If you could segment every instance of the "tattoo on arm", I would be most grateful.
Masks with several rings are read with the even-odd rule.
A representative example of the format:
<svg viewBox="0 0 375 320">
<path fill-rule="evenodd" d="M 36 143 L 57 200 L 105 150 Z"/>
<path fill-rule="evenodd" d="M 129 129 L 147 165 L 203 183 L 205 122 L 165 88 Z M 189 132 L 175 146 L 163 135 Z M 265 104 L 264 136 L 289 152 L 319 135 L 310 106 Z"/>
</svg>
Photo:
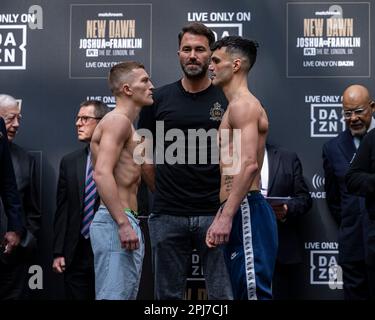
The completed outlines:
<svg viewBox="0 0 375 320">
<path fill-rule="evenodd" d="M 232 188 L 233 178 L 233 176 L 225 176 L 224 181 L 225 188 L 226 192 L 230 192 Z"/>
</svg>

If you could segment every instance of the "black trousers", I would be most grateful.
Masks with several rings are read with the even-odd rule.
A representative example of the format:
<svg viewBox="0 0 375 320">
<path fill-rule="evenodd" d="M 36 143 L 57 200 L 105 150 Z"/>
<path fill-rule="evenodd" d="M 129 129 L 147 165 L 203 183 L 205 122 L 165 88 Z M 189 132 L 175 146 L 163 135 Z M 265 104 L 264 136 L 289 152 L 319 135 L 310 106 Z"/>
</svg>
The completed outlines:
<svg viewBox="0 0 375 320">
<path fill-rule="evenodd" d="M 80 238 L 76 248 L 74 257 L 71 264 L 67 268 L 64 278 L 66 299 L 71 300 L 95 300 L 95 284 L 94 265 L 93 254 L 90 241 L 89 239 L 85 239 L 81 234 Z"/>
<path fill-rule="evenodd" d="M 304 288 L 301 288 L 302 271 L 302 267 L 303 267 L 301 263 L 289 264 L 283 264 L 276 262 L 272 286 L 273 300 L 295 300 L 302 299 L 303 296 L 301 291 Z"/>
<path fill-rule="evenodd" d="M 368 273 L 369 285 L 370 295 L 370 299 L 375 300 L 375 266 L 371 265 L 372 266 L 368 266 Z"/>
<path fill-rule="evenodd" d="M 26 298 L 25 294 L 26 290 L 26 284 L 28 277 L 28 272 L 29 264 L 25 263 L 11 264 L 7 264 L 0 260 L 0 300 L 18 300 Z"/>
<path fill-rule="evenodd" d="M 359 261 L 339 262 L 343 272 L 343 280 L 344 296 L 345 300 L 366 300 L 370 299 L 370 292 L 368 274 L 368 267 L 363 259 Z"/>
<path fill-rule="evenodd" d="M 368 277 L 369 281 L 370 295 L 371 299 L 375 299 L 375 220 L 369 220 L 368 222 L 367 239 L 366 238 L 367 245 L 366 258 L 366 262 L 368 266 Z"/>
</svg>

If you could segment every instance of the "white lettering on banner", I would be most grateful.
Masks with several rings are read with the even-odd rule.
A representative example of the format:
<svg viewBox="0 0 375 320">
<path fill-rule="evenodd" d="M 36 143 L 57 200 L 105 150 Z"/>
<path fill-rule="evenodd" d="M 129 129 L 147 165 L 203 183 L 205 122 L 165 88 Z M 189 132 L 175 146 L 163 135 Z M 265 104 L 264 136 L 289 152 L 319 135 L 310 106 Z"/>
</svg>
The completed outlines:
<svg viewBox="0 0 375 320">
<path fill-rule="evenodd" d="M 338 250 L 338 243 L 336 242 L 305 242 L 304 248 L 310 250 L 308 249 L 321 250 L 321 249 L 325 250 L 329 249 L 330 250 Z"/>
<path fill-rule="evenodd" d="M 342 109 L 342 104 L 334 103 L 328 103 L 324 104 L 312 103 L 310 106 L 311 125 L 310 132 L 311 137 L 333 137 L 345 130 L 345 122 L 343 117 L 341 113 Z M 322 96 L 320 101 L 334 102 L 338 102 L 341 96 Z M 311 100 L 311 97 L 305 97 L 305 101 L 307 100 Z"/>
<path fill-rule="evenodd" d="M 308 103 L 312 102 L 313 103 L 321 103 L 319 102 L 328 103 L 338 103 L 342 98 L 341 96 L 331 95 L 332 96 L 327 95 L 323 95 L 321 96 L 317 95 L 311 96 L 307 95 L 306 97 L 305 95 L 305 102 Z"/>
<path fill-rule="evenodd" d="M 7 70 L 22 70 L 26 69 L 26 25 L 0 25 L 0 69 Z"/>
<path fill-rule="evenodd" d="M 332 283 L 335 283 L 334 289 L 341 289 L 342 281 L 340 281 L 340 275 L 336 273 L 341 269 L 335 267 L 339 265 L 337 264 L 338 248 L 338 244 L 334 242 L 316 242 L 312 243 L 305 243 L 305 249 L 310 250 L 310 284 L 315 285 L 331 285 L 333 289 Z M 324 249 L 326 248 L 330 250 Z"/>
<path fill-rule="evenodd" d="M 320 249 L 320 242 L 308 242 L 306 243 L 305 244 L 305 249 Z"/>
<path fill-rule="evenodd" d="M 0 23 L 6 24 L 21 23 L 28 24 L 30 29 L 43 29 L 43 10 L 41 6 L 37 5 L 33 5 L 29 7 L 28 13 L 19 14 L 9 13 L 4 13 L 0 14 Z"/>
<path fill-rule="evenodd" d="M 305 96 L 305 102 L 308 103 L 312 102 L 313 103 L 317 103 L 321 102 L 320 100 L 320 96 Z"/>
<path fill-rule="evenodd" d="M 322 192 L 318 191 L 318 192 L 311 191 L 310 194 L 312 199 L 325 199 L 326 197 L 326 192 Z"/>
<path fill-rule="evenodd" d="M 188 12 L 187 17 L 187 21 L 193 21 L 204 22 L 206 26 L 210 28 L 213 32 L 216 40 L 220 39 L 227 36 L 235 35 L 242 36 L 243 34 L 243 24 L 239 22 L 247 22 L 251 21 L 251 12 Z"/>
<path fill-rule="evenodd" d="M 87 95 L 86 100 L 94 100 L 101 101 L 107 104 L 109 106 L 107 107 L 113 108 L 115 107 L 115 103 L 116 103 L 115 97 L 111 96 L 88 96 Z"/>
<path fill-rule="evenodd" d="M 215 22 L 217 21 L 228 22 L 232 21 L 234 15 L 233 11 L 232 13 L 222 12 L 223 13 L 217 12 L 211 12 L 210 15 L 210 20 Z"/>
<path fill-rule="evenodd" d="M 43 29 L 43 11 L 40 5 L 33 5 L 29 7 L 29 12 L 20 14 L 18 13 L 0 13 L 0 70 L 26 70 L 26 55 L 27 33 L 26 26 L 27 28 L 27 23 L 30 29 Z"/>
<path fill-rule="evenodd" d="M 370 36 L 370 4 L 362 2 L 342 3 L 338 5 L 327 6 L 326 10 L 322 9 L 322 4 L 312 2 L 308 4 L 303 2 L 295 3 L 288 2 L 287 7 L 287 77 L 311 77 L 324 78 L 329 77 L 370 76 L 370 52 L 367 48 L 367 43 Z M 316 6 L 315 10 L 309 10 L 310 6 Z M 301 17 L 301 12 L 305 12 L 306 17 Z M 334 72 L 341 69 L 343 72 Z"/>
<path fill-rule="evenodd" d="M 322 61 L 319 60 L 315 61 L 303 61 L 303 67 L 338 67 L 336 66 L 343 67 L 353 67 L 354 65 L 354 61 L 350 60 L 344 61 Z"/>
<path fill-rule="evenodd" d="M 236 16 L 236 20 L 239 21 L 250 21 L 251 19 L 251 12 L 237 12 Z"/>
<path fill-rule="evenodd" d="M 20 14 L 0 14 L 0 23 L 17 23 L 19 15 Z"/>
<path fill-rule="evenodd" d="M 138 49 L 142 48 L 142 38 L 137 39 L 139 38 L 134 39 L 133 38 L 129 39 L 109 39 L 108 41 L 105 39 L 80 39 L 79 44 L 79 49 L 129 49 L 133 49 L 137 48 Z"/>
<path fill-rule="evenodd" d="M 34 23 L 36 20 L 36 18 L 34 14 L 22 14 L 20 18 L 20 21 L 23 23 Z"/>
<path fill-rule="evenodd" d="M 208 21 L 208 13 L 206 12 L 188 12 L 188 16 L 187 20 L 190 21 L 203 22 Z"/>
<path fill-rule="evenodd" d="M 187 16 L 187 20 L 190 22 L 196 21 L 197 22 L 231 22 L 235 21 L 240 22 L 251 21 L 251 12 L 209 12 L 211 13 L 205 12 L 188 12 Z"/>
</svg>

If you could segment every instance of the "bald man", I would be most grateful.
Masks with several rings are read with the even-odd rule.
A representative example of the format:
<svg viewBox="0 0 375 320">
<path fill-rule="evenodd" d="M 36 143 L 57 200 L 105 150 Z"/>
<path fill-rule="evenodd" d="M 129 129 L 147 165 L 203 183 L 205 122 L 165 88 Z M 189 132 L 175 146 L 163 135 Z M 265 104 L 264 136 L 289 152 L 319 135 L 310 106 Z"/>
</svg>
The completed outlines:
<svg viewBox="0 0 375 320">
<path fill-rule="evenodd" d="M 343 273 L 344 289 L 344 296 L 346 300 L 369 299 L 368 269 L 365 260 L 367 250 L 365 240 L 369 222 L 363 198 L 349 194 L 345 182 L 345 175 L 349 168 L 350 163 L 355 155 L 363 137 L 369 131 L 375 127 L 375 121 L 373 115 L 375 104 L 371 97 L 367 88 L 360 85 L 352 85 L 345 89 L 342 102 L 343 106 L 342 114 L 346 123 L 346 130 L 328 142 L 323 147 L 323 163 L 325 175 L 325 182 L 326 200 L 331 213 L 338 225 L 339 229 L 338 233 L 339 253 L 338 261 Z"/>
</svg>

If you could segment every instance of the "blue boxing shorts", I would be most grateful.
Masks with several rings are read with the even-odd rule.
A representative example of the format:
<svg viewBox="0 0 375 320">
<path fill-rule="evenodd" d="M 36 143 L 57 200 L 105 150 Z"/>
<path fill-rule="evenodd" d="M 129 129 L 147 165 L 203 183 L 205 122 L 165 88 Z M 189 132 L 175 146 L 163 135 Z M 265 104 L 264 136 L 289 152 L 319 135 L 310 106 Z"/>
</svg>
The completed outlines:
<svg viewBox="0 0 375 320">
<path fill-rule="evenodd" d="M 233 291 L 234 299 L 239 300 L 263 300 L 272 299 L 272 281 L 277 253 L 278 239 L 276 217 L 271 207 L 264 198 L 259 191 L 250 191 L 243 200 L 238 210 L 233 219 L 232 228 L 228 242 L 224 247 L 224 256 L 230 276 Z"/>
</svg>

